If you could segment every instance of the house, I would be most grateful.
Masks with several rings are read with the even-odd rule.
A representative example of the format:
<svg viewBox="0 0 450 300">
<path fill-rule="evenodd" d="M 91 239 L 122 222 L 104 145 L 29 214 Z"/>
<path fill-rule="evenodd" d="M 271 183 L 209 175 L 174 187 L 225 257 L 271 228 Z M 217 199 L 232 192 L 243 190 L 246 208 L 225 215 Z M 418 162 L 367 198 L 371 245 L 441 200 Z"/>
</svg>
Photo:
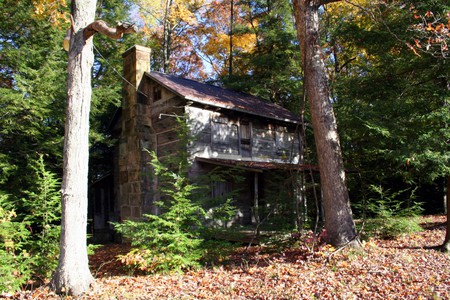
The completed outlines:
<svg viewBox="0 0 450 300">
<path fill-rule="evenodd" d="M 141 218 L 143 214 L 158 213 L 155 203 L 158 199 L 158 180 L 152 174 L 152 167 L 149 163 L 150 155 L 146 150 L 154 151 L 160 159 L 175 155 L 180 151 L 187 151 L 191 164 L 189 176 L 193 178 L 207 174 L 218 166 L 226 169 L 236 168 L 242 171 L 241 182 L 230 180 L 211 182 L 211 198 L 218 197 L 234 190 L 240 189 L 234 199 L 239 212 L 234 221 L 244 224 L 251 224 L 255 222 L 255 215 L 252 211 L 255 206 L 262 204 L 273 172 L 278 171 L 299 170 L 302 159 L 300 136 L 301 120 L 297 115 L 275 104 L 266 102 L 254 96 L 170 75 L 150 71 L 150 49 L 139 46 L 135 46 L 123 53 L 124 63 L 124 83 L 122 109 L 114 118 L 112 129 L 118 140 L 115 157 L 114 175 L 100 180 L 91 194 L 90 214 L 93 221 L 94 234 L 110 234 L 109 221 Z M 192 140 L 186 145 L 182 145 L 178 135 L 180 118 L 186 121 Z"/>
</svg>

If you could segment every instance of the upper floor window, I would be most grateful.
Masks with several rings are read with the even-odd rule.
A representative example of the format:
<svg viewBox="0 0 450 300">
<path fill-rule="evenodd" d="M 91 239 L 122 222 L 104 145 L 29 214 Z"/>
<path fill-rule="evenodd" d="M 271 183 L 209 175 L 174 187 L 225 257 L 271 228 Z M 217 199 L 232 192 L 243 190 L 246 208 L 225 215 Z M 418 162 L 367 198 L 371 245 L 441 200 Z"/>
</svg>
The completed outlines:
<svg viewBox="0 0 450 300">
<path fill-rule="evenodd" d="M 241 119 L 240 124 L 240 136 L 241 144 L 250 144 L 251 136 L 251 131 L 250 122 L 246 119 Z"/>
<path fill-rule="evenodd" d="M 229 122 L 228 118 L 224 117 L 218 117 L 211 121 L 211 130 L 212 135 L 211 139 L 212 145 L 212 149 L 217 151 L 221 153 L 234 154 L 239 154 L 238 139 L 238 128 L 236 124 Z"/>
<path fill-rule="evenodd" d="M 162 98 L 162 93 L 161 86 L 158 85 L 153 88 L 153 97 L 154 101 L 158 101 L 159 100 Z"/>
<path fill-rule="evenodd" d="M 251 125 L 248 119 L 241 119 L 240 122 L 240 153 L 242 157 L 251 157 L 252 153 L 251 149 L 252 145 L 251 140 Z"/>
</svg>

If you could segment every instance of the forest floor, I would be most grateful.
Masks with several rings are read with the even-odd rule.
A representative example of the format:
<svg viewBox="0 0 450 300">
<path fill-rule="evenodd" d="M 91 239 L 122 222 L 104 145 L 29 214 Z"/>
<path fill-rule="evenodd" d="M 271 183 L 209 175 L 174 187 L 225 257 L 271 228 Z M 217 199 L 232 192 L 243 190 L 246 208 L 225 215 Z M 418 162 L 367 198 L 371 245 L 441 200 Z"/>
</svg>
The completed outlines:
<svg viewBox="0 0 450 300">
<path fill-rule="evenodd" d="M 424 218 L 424 231 L 389 240 L 376 240 L 364 241 L 362 249 L 335 249 L 326 244 L 313 245 L 310 240 L 303 240 L 287 248 L 263 246 L 240 247 L 221 264 L 179 274 L 164 275 L 130 276 L 116 256 L 127 252 L 130 246 L 113 244 L 101 246 L 90 258 L 92 272 L 96 279 L 95 284 L 90 292 L 82 297 L 65 297 L 65 299 L 450 299 L 450 256 L 435 249 L 443 242 L 445 234 L 445 216 L 433 216 Z M 14 296 L 23 299 L 61 299 L 44 286 L 30 291 L 24 291 Z"/>
</svg>

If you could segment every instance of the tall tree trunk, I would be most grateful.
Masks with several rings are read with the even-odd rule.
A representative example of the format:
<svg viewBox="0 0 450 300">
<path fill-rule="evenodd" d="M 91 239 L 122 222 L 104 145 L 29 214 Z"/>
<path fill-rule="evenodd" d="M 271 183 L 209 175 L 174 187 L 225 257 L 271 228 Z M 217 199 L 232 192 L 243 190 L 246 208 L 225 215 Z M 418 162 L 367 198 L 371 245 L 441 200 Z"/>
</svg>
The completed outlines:
<svg viewBox="0 0 450 300">
<path fill-rule="evenodd" d="M 166 3 L 164 19 L 163 40 L 163 72 L 168 74 L 170 67 L 171 45 L 172 33 L 173 29 L 173 25 L 170 19 L 171 9 L 172 11 L 173 0 L 167 0 Z"/>
<path fill-rule="evenodd" d="M 311 116 L 319 162 L 325 221 L 328 242 L 336 246 L 341 246 L 351 243 L 358 243 L 355 226 L 353 222 L 340 144 L 335 117 L 330 99 L 325 67 L 319 36 L 319 8 L 324 2 L 313 0 L 293 0 L 295 17 L 298 36 L 301 48 L 305 90 L 310 106 Z"/>
<path fill-rule="evenodd" d="M 450 251 L 450 175 L 448 176 L 447 177 L 446 196 L 446 207 L 447 205 L 446 212 L 447 220 L 446 233 L 443 245 L 442 246 L 442 250 L 445 252 L 449 253 Z"/>
<path fill-rule="evenodd" d="M 87 250 L 87 235 L 88 175 L 89 143 L 89 117 L 92 91 L 91 82 L 91 70 L 94 62 L 93 45 L 93 35 L 98 32 L 114 39 L 119 39 L 126 33 L 136 32 L 137 28 L 133 24 L 119 23 L 115 28 L 111 28 L 102 20 L 95 21 L 96 0 L 73 0 L 71 6 L 72 26 L 71 30 L 74 34 L 70 39 L 67 84 L 67 103 L 65 128 L 63 178 L 61 191 L 62 197 L 62 213 L 59 262 L 50 284 L 51 288 L 58 293 L 73 295 L 80 295 L 87 291 L 94 280 L 89 269 Z"/>
<path fill-rule="evenodd" d="M 89 269 L 86 240 L 87 216 L 88 161 L 89 153 L 88 145 L 89 129 L 89 118 L 91 94 L 91 69 L 94 61 L 92 38 L 85 40 L 83 29 L 90 23 L 94 21 L 96 5 L 96 1 L 88 0 L 73 0 L 72 5 L 73 26 L 75 33 L 72 39 L 69 54 L 67 85 L 67 103 L 64 148 L 64 166 L 62 188 L 62 215 L 59 264 L 53 276 L 51 283 L 52 288 L 59 293 L 65 293 L 78 296 L 88 290 L 93 280 Z"/>
<path fill-rule="evenodd" d="M 230 80 L 232 78 L 233 74 L 233 34 L 234 34 L 233 30 L 234 26 L 234 0 L 231 0 L 230 7 L 230 22 L 229 39 L 230 37 L 229 44 L 230 49 L 229 54 L 229 73 L 228 75 Z"/>
</svg>

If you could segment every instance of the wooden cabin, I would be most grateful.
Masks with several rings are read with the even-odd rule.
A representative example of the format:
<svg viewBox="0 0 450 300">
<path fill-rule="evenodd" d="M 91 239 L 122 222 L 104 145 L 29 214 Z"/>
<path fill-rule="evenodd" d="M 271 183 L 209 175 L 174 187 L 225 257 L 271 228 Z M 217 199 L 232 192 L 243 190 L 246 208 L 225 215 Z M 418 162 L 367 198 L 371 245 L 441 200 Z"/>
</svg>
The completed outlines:
<svg viewBox="0 0 450 300">
<path fill-rule="evenodd" d="M 118 140 L 115 156 L 115 163 L 110 180 L 114 186 L 112 190 L 104 184 L 106 180 L 102 179 L 102 187 L 106 192 L 93 192 L 91 201 L 94 223 L 93 233 L 106 232 L 110 229 L 109 220 L 140 219 L 143 214 L 158 213 L 158 209 L 154 204 L 159 198 L 157 178 L 152 174 L 152 167 L 149 163 L 151 158 L 147 150 L 154 151 L 161 160 L 176 155 L 181 151 L 187 151 L 191 165 L 189 175 L 192 179 L 207 174 L 218 167 L 240 169 L 242 180 L 238 183 L 231 179 L 211 182 L 210 198 L 220 197 L 235 190 L 233 201 L 239 210 L 233 221 L 243 225 L 253 224 L 256 220 L 251 208 L 262 203 L 274 171 L 298 169 L 301 161 L 300 118 L 295 114 L 275 104 L 264 101 L 251 95 L 170 75 L 150 71 L 150 61 L 151 49 L 139 46 L 134 46 L 123 54 L 124 62 L 124 77 L 123 100 L 121 109 L 114 118 L 113 131 Z M 180 120 L 186 122 L 190 139 L 185 145 L 179 138 Z M 108 203 L 108 207 L 100 207 L 101 203 Z M 115 199 L 101 199 L 109 195 Z"/>
</svg>

